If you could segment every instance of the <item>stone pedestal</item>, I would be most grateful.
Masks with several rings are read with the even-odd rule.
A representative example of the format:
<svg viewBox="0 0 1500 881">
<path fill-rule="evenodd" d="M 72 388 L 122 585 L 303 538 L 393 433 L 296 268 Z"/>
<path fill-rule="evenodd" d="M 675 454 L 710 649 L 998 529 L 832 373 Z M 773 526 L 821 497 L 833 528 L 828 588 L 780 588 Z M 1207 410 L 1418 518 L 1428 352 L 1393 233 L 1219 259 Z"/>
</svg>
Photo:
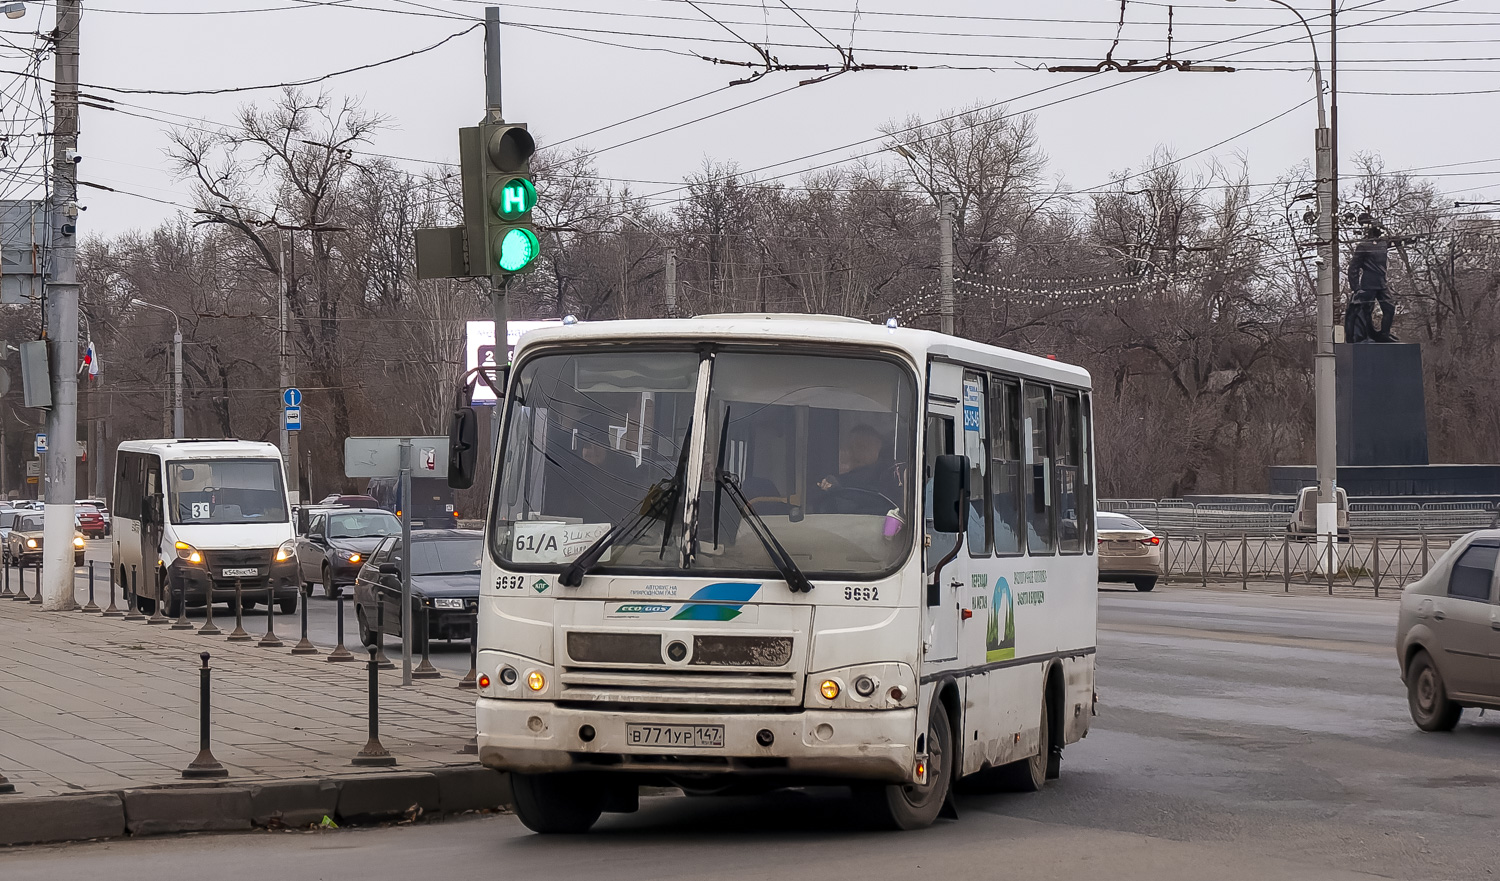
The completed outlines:
<svg viewBox="0 0 1500 881">
<path fill-rule="evenodd" d="M 1398 466 L 1424 466 L 1429 465 L 1421 352 L 1420 345 L 1413 343 L 1359 343 L 1335 345 L 1337 413 L 1337 463 L 1339 467 Z"/>
</svg>

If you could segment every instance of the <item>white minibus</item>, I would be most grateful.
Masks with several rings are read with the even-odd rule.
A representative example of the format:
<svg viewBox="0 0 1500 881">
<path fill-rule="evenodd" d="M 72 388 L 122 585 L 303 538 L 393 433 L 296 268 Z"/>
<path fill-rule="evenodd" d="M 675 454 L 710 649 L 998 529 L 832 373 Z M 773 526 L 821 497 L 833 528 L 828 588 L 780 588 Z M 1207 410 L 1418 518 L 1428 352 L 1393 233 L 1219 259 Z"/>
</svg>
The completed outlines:
<svg viewBox="0 0 1500 881">
<path fill-rule="evenodd" d="M 164 599 L 168 616 L 178 616 L 181 601 L 190 606 L 232 601 L 238 584 L 248 605 L 274 600 L 286 614 L 295 611 L 300 587 L 281 455 L 276 445 L 238 440 L 130 440 L 119 445 L 115 467 L 111 575 L 123 589 L 134 584 L 140 610 L 149 613 Z"/>
<path fill-rule="evenodd" d="M 694 793 L 831 783 L 851 786 L 855 806 L 884 828 L 921 828 L 950 808 L 954 783 L 973 774 L 996 786 L 1034 792 L 1059 773 L 1062 748 L 1086 735 L 1094 709 L 1097 572 L 1089 375 L 1076 366 L 932 332 L 809 315 L 724 315 L 692 319 L 571 323 L 525 334 L 508 377 L 487 537 L 479 620 L 477 727 L 481 762 L 510 772 L 518 817 L 537 832 L 583 832 L 605 811 L 634 810 L 640 785 L 672 785 Z M 455 416 L 454 485 L 472 475 L 473 416 L 463 409 Z"/>
</svg>

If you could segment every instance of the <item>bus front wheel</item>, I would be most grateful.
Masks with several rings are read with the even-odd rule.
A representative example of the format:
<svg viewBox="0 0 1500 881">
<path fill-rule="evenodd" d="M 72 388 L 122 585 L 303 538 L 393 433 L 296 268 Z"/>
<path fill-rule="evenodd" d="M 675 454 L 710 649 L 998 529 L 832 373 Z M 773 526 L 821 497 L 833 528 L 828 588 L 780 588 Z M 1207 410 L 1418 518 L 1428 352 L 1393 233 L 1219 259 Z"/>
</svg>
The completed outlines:
<svg viewBox="0 0 1500 881">
<path fill-rule="evenodd" d="M 927 737 L 926 784 L 893 784 L 870 787 L 856 787 L 854 794 L 870 812 L 870 819 L 879 827 L 897 830 L 913 830 L 927 827 L 935 821 L 948 797 L 953 775 L 951 765 L 954 753 L 951 726 L 944 706 L 935 703 L 930 712 Z"/>
<path fill-rule="evenodd" d="M 576 834 L 588 831 L 600 817 L 604 807 L 604 792 L 588 774 L 533 774 L 511 773 L 511 784 L 516 815 L 523 824 L 534 832 L 542 834 Z"/>
</svg>

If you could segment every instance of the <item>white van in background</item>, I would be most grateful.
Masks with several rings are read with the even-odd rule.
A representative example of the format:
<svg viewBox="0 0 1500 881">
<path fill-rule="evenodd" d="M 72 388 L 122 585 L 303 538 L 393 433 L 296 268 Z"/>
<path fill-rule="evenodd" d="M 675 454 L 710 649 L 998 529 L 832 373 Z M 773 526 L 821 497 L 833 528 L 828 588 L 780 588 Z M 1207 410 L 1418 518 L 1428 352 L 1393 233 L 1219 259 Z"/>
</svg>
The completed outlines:
<svg viewBox="0 0 1500 881">
<path fill-rule="evenodd" d="M 295 612 L 299 590 L 292 524 L 280 451 L 273 444 L 230 439 L 212 440 L 131 440 L 120 445 L 116 461 L 111 544 L 113 578 L 124 588 L 134 577 L 141 611 L 150 613 L 165 597 L 169 616 L 177 616 L 180 597 L 190 606 L 232 601 L 238 583 L 248 606 L 275 598 L 283 612 Z"/>
</svg>

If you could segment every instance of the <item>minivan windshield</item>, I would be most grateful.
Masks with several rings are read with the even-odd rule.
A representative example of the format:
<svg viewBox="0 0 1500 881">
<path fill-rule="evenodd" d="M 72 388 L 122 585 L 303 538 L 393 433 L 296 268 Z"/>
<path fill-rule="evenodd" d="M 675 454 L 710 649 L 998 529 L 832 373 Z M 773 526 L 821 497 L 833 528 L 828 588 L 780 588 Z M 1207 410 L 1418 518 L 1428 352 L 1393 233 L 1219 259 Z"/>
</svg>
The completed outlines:
<svg viewBox="0 0 1500 881">
<path fill-rule="evenodd" d="M 543 354 L 523 362 L 512 388 L 492 530 L 495 554 L 505 565 L 537 571 L 559 571 L 617 526 L 622 529 L 592 572 L 777 576 L 779 570 L 756 529 L 768 531 L 807 577 L 879 577 L 892 571 L 910 554 L 915 385 L 910 369 L 873 353 L 832 354 L 767 351 L 672 352 L 637 349 Z M 706 412 L 694 414 L 702 363 L 709 383 Z M 692 473 L 692 448 L 702 441 L 701 470 Z"/>
<path fill-rule="evenodd" d="M 238 459 L 177 460 L 167 462 L 168 511 L 172 522 L 179 524 L 285 523 L 289 521 L 287 498 L 282 479 L 281 460 L 272 458 L 242 458 Z"/>
</svg>

